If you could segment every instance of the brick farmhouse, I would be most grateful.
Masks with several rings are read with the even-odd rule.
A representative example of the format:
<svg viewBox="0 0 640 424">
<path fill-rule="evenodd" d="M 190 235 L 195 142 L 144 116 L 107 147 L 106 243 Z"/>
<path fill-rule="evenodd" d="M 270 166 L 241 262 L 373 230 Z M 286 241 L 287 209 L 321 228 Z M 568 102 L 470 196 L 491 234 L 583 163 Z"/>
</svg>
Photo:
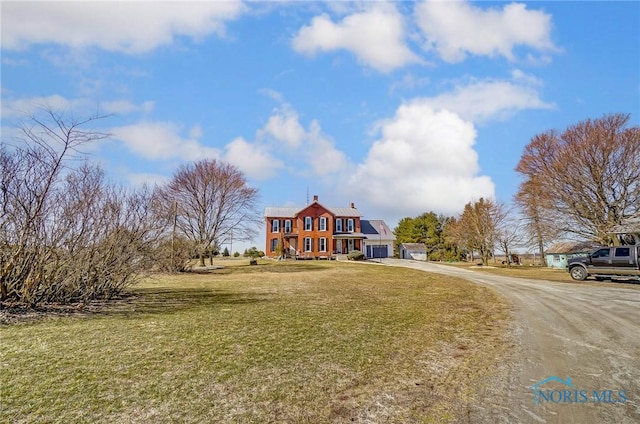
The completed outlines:
<svg viewBox="0 0 640 424">
<path fill-rule="evenodd" d="M 313 196 L 313 202 L 301 208 L 289 207 L 265 207 L 266 239 L 265 252 L 267 257 L 278 257 L 302 259 L 332 259 L 339 255 L 345 255 L 354 250 L 362 251 L 369 258 L 378 258 L 392 256 L 395 237 L 388 226 L 381 220 L 363 220 L 362 215 L 352 202 L 350 207 L 327 208 L 318 202 L 318 196 Z"/>
</svg>

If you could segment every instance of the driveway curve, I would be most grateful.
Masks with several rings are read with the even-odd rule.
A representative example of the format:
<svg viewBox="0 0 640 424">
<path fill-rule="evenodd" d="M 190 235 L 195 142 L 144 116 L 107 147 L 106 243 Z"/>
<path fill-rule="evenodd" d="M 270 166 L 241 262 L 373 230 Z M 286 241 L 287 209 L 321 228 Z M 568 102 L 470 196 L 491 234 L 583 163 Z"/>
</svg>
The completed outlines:
<svg viewBox="0 0 640 424">
<path fill-rule="evenodd" d="M 519 423 L 640 423 L 640 290 L 615 284 L 607 285 L 574 284 L 548 281 L 505 277 L 426 262 L 386 259 L 382 262 L 389 266 L 400 266 L 458 277 L 490 287 L 505 297 L 510 303 L 514 320 L 509 332 L 510 343 L 513 347 L 498 368 L 492 381 L 479 390 L 475 401 L 466 412 L 468 422 Z"/>
</svg>

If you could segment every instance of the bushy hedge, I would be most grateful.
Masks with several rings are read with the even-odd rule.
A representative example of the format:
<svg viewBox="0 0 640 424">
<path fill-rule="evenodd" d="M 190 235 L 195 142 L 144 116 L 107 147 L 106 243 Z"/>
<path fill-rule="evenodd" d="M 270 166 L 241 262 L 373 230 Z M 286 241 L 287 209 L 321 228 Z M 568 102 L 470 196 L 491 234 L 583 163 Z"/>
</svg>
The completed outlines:
<svg viewBox="0 0 640 424">
<path fill-rule="evenodd" d="M 361 251 L 355 250 L 352 251 L 347 254 L 348 260 L 360 261 L 365 259 L 365 255 Z"/>
</svg>

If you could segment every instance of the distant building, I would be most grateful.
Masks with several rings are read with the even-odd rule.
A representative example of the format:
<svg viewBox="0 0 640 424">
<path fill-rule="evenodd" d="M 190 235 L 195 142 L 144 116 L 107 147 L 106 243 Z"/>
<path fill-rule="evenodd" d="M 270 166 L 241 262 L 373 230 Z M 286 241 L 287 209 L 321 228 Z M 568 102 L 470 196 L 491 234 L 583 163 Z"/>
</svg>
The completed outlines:
<svg viewBox="0 0 640 424">
<path fill-rule="evenodd" d="M 427 257 L 426 250 L 426 245 L 423 243 L 402 243 L 399 247 L 399 255 L 400 259 L 410 259 L 417 260 L 426 261 Z"/>
<path fill-rule="evenodd" d="M 318 195 L 314 195 L 312 203 L 300 208 L 292 207 L 267 207 L 264 214 L 266 226 L 266 247 L 265 252 L 267 257 L 279 257 L 302 259 L 328 259 L 357 250 L 363 252 L 367 258 L 390 256 L 393 252 L 393 244 L 395 237 L 385 222 L 381 220 L 362 220 L 362 215 L 352 202 L 350 207 L 326 207 L 318 202 Z"/>
<path fill-rule="evenodd" d="M 637 245 L 640 245 L 640 215 L 635 215 L 637 216 L 630 217 L 624 220 L 622 224 L 616 226 L 612 229 L 611 233 L 615 235 L 617 240 L 618 244 Z"/>
<path fill-rule="evenodd" d="M 553 245 L 545 251 L 546 262 L 548 267 L 562 269 L 566 268 L 567 260 L 571 258 L 587 255 L 597 249 L 598 245 L 591 242 L 562 242 Z"/>
</svg>

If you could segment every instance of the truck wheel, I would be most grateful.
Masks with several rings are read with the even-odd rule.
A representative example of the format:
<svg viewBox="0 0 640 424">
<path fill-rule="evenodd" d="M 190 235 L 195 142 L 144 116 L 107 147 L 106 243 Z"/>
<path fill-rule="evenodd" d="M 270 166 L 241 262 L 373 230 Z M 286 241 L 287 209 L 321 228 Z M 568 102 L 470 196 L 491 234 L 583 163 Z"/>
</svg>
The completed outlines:
<svg viewBox="0 0 640 424">
<path fill-rule="evenodd" d="M 570 273 L 571 277 L 575 280 L 579 280 L 581 281 L 586 279 L 587 277 L 587 273 L 585 269 L 579 266 L 576 266 L 570 269 Z"/>
</svg>

